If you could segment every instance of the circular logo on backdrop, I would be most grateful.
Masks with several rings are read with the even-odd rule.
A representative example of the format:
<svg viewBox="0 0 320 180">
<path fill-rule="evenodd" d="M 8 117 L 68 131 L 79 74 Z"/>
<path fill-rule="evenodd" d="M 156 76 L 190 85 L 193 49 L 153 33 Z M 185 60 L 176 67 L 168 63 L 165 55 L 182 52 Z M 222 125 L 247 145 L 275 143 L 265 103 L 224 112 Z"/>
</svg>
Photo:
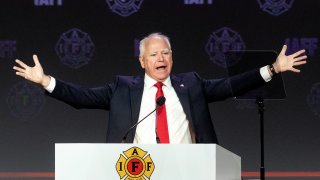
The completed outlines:
<svg viewBox="0 0 320 180">
<path fill-rule="evenodd" d="M 314 113 L 320 117 L 320 82 L 315 84 L 314 83 L 313 87 L 312 87 L 310 92 L 307 97 L 307 102 L 310 108 Z"/>
<path fill-rule="evenodd" d="M 147 152 L 143 150 L 138 147 L 133 147 L 122 153 L 124 154 L 120 154 L 120 158 L 118 160 L 116 165 L 116 169 L 119 175 L 121 180 L 123 179 L 130 180 L 143 180 L 150 179 L 155 167 L 153 162 L 150 156 L 150 154 L 147 154 Z"/>
<path fill-rule="evenodd" d="M 7 98 L 7 102 L 9 109 L 14 116 L 22 119 L 26 119 L 33 116 L 39 112 L 43 106 L 45 101 L 44 100 L 44 89 L 34 84 L 27 81 L 22 81 L 13 86 L 10 90 Z"/>
<path fill-rule="evenodd" d="M 60 59 L 63 64 L 71 68 L 72 68 L 76 69 L 81 67 L 84 65 L 88 64 L 92 57 L 94 52 L 94 45 L 89 35 L 86 33 L 76 28 L 72 28 L 74 29 L 69 30 L 61 35 L 55 47 L 56 52 Z"/>
<path fill-rule="evenodd" d="M 291 7 L 294 1 L 295 0 L 258 0 L 259 5 L 262 10 L 269 13 L 270 14 L 274 16 L 276 16 L 280 15 L 286 11 L 288 11 Z"/>
<path fill-rule="evenodd" d="M 210 61 L 219 66 L 225 68 L 228 66 L 226 65 L 230 66 L 236 63 L 236 62 L 241 58 L 236 56 L 240 56 L 241 54 L 234 53 L 235 56 L 230 57 L 226 58 L 226 53 L 232 51 L 238 51 L 243 50 L 245 49 L 245 45 L 240 35 L 235 31 L 229 28 L 225 27 L 222 28 L 212 33 L 209 38 L 205 48 L 207 53 L 210 57 Z M 226 64 L 226 60 L 228 60 L 228 61 Z"/>
<path fill-rule="evenodd" d="M 143 0 L 106 0 L 107 3 L 109 7 L 112 11 L 113 12 L 121 16 L 125 17 L 130 15 L 136 12 L 140 9 L 141 3 L 142 5 Z"/>
</svg>

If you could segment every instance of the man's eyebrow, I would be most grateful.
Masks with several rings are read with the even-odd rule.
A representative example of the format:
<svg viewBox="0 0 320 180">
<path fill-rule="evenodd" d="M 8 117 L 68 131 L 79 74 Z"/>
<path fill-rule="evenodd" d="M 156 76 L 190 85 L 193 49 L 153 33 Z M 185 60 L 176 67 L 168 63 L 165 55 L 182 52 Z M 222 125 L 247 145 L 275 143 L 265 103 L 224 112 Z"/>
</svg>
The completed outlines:
<svg viewBox="0 0 320 180">
<path fill-rule="evenodd" d="M 162 49 L 164 50 L 156 51 L 150 51 L 150 53 L 155 53 L 167 51 L 172 51 L 169 49 Z"/>
</svg>

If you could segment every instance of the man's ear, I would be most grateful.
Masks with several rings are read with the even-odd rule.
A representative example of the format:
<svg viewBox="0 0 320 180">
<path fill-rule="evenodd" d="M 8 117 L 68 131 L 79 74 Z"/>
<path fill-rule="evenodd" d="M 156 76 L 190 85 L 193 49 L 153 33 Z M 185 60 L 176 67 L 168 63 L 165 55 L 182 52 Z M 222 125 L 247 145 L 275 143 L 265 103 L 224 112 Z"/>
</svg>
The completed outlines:
<svg viewBox="0 0 320 180">
<path fill-rule="evenodd" d="M 140 64 L 143 69 L 145 68 L 144 63 L 143 57 L 141 56 L 139 56 L 139 60 Z"/>
</svg>

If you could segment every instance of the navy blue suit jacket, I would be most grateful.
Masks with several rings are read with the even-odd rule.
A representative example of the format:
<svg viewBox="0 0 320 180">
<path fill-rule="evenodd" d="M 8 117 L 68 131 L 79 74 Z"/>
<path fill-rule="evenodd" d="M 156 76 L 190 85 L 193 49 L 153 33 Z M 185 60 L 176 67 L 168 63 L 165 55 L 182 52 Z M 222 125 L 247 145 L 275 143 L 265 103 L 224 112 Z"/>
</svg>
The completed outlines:
<svg viewBox="0 0 320 180">
<path fill-rule="evenodd" d="M 120 143 L 122 138 L 127 130 L 138 121 L 144 84 L 144 76 L 117 76 L 114 82 L 100 87 L 92 88 L 87 88 L 57 80 L 56 87 L 52 93 L 47 93 L 48 95 L 63 101 L 71 105 L 76 108 L 93 108 L 109 110 L 109 118 L 106 139 L 108 143 Z M 172 85 L 175 90 L 192 128 L 195 134 L 196 143 L 218 143 L 218 141 L 211 118 L 208 106 L 208 103 L 225 99 L 232 96 L 244 93 L 265 83 L 258 69 L 239 75 L 230 78 L 206 80 L 199 77 L 197 73 L 191 72 L 179 74 L 173 74 L 170 76 Z M 127 142 L 133 142 L 135 132 L 134 128 L 129 134 L 127 138 Z M 230 82 L 235 85 L 232 90 L 230 86 Z"/>
</svg>

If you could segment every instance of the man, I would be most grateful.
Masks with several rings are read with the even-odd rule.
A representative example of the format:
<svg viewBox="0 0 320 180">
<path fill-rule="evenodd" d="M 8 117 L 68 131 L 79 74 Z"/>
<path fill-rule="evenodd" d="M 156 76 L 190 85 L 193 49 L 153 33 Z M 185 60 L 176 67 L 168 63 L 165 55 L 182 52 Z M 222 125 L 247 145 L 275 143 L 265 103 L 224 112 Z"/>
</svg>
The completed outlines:
<svg viewBox="0 0 320 180">
<path fill-rule="evenodd" d="M 284 46 L 277 59 L 272 65 L 253 70 L 249 72 L 226 79 L 203 80 L 196 73 L 192 72 L 177 74 L 171 74 L 173 64 L 171 47 L 168 37 L 159 33 L 153 33 L 144 38 L 140 43 L 140 54 L 139 59 L 141 66 L 145 71 L 145 76 L 118 76 L 114 82 L 100 87 L 92 88 L 85 88 L 58 80 L 45 74 L 36 55 L 32 56 L 36 66 L 32 67 L 28 66 L 19 60 L 15 60 L 20 66 L 14 66 L 16 74 L 42 86 L 47 90 L 48 95 L 65 102 L 77 108 L 97 108 L 109 110 L 109 117 L 107 135 L 107 142 L 114 143 L 120 142 L 125 133 L 130 127 L 134 126 L 128 135 L 128 142 L 141 143 L 157 143 L 156 139 L 159 137 L 161 143 L 218 143 L 209 112 L 208 103 L 224 99 L 235 95 L 244 93 L 269 81 L 274 74 L 288 71 L 301 72 L 293 66 L 298 66 L 306 63 L 306 56 L 302 54 L 306 51 L 302 50 L 288 56 L 284 55 L 288 47 Z M 165 105 L 159 106 L 158 112 L 151 115 L 136 127 L 135 124 L 153 110 L 156 106 L 156 98 L 160 96 L 165 96 L 166 100 Z M 230 82 L 236 85 L 232 92 L 230 86 Z"/>
</svg>

